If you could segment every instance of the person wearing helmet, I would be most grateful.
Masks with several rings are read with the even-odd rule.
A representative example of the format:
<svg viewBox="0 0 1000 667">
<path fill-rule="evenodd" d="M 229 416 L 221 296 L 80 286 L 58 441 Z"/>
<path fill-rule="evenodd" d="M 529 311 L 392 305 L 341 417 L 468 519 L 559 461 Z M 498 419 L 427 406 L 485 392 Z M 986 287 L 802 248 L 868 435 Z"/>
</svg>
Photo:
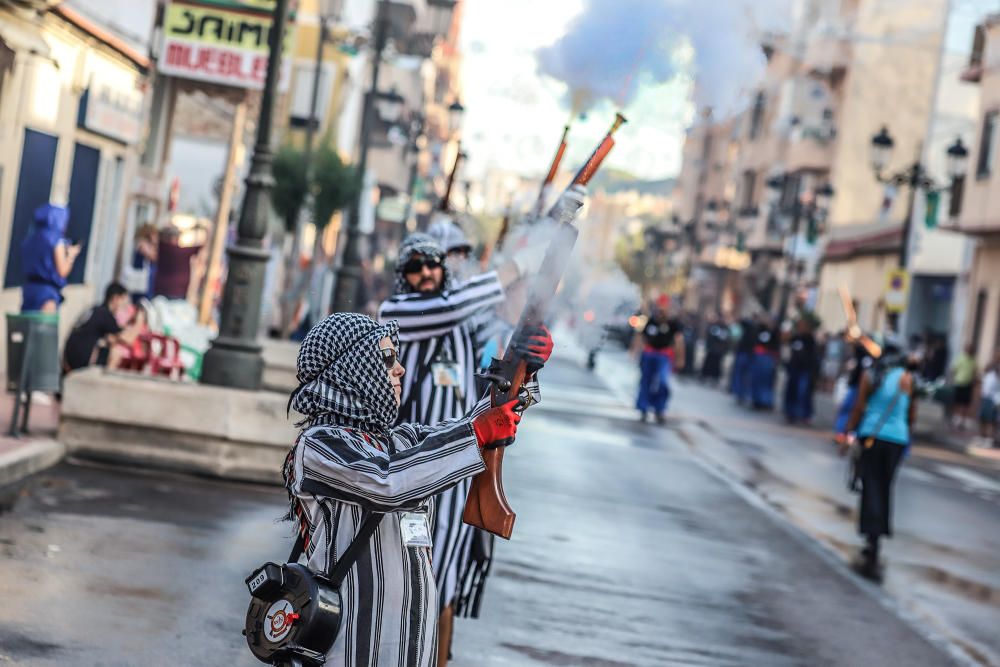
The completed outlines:
<svg viewBox="0 0 1000 667">
<path fill-rule="evenodd" d="M 855 473 L 860 489 L 858 529 L 866 543 L 852 565 L 860 575 L 881 582 L 883 566 L 879 558 L 880 539 L 884 536 L 891 536 L 891 512 L 893 485 L 897 469 L 911 441 L 912 429 L 916 419 L 915 376 L 916 360 L 905 355 L 899 342 L 890 338 L 885 341 L 881 358 L 867 371 L 862 374 L 857 400 L 847 427 L 849 433 L 857 433 L 856 438 L 850 435 L 841 452 L 846 453 L 850 444 L 859 447 Z"/>
</svg>

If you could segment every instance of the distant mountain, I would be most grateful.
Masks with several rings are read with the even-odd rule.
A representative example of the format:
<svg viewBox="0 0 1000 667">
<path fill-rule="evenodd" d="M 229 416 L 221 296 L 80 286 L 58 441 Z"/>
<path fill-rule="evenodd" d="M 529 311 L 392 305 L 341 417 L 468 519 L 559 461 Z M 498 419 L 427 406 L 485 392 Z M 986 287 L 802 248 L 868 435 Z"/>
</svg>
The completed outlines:
<svg viewBox="0 0 1000 667">
<path fill-rule="evenodd" d="M 641 194 L 660 195 L 666 196 L 670 195 L 676 184 L 676 178 L 671 178 L 652 180 L 641 179 L 626 171 L 614 168 L 599 171 L 590 184 L 588 189 L 592 192 L 602 190 L 608 193 L 614 193 L 632 191 L 636 191 Z"/>
</svg>

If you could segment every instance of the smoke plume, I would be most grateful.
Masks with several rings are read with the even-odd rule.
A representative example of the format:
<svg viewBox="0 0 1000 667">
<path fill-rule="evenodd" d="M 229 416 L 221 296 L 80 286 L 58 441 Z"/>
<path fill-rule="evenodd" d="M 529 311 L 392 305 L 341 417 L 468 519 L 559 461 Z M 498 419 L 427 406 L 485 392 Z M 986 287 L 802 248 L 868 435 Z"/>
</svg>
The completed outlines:
<svg viewBox="0 0 1000 667">
<path fill-rule="evenodd" d="M 759 39 L 766 31 L 784 28 L 790 23 L 790 0 L 585 0 L 584 10 L 571 23 L 566 34 L 536 54 L 540 72 L 562 81 L 570 87 L 569 104 L 574 111 L 582 111 L 599 100 L 609 100 L 623 108 L 637 95 L 640 85 L 665 83 L 681 73 L 690 74 L 697 82 L 694 93 L 697 105 L 730 111 L 763 71 L 764 59 Z"/>
</svg>

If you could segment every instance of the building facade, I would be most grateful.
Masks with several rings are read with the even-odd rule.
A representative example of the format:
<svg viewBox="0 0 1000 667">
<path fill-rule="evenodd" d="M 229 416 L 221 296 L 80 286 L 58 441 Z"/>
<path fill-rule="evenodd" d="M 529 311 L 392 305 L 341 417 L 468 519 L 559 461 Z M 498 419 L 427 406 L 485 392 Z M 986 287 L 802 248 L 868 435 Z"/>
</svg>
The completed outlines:
<svg viewBox="0 0 1000 667">
<path fill-rule="evenodd" d="M 1000 138 L 1000 14 L 989 15 L 976 29 L 970 59 L 962 74 L 964 80 L 978 85 L 980 92 L 977 129 L 971 152 L 960 205 L 951 226 L 966 235 L 973 242 L 968 256 L 967 275 L 968 287 L 964 301 L 967 315 L 961 331 L 961 345 L 972 345 L 980 369 L 995 358 L 1000 348 L 1000 212 L 1000 164 L 997 160 Z"/>
<path fill-rule="evenodd" d="M 83 251 L 70 275 L 61 312 L 61 327 L 67 331 L 79 313 L 98 300 L 107 284 L 115 278 L 122 237 L 122 223 L 133 196 L 132 181 L 144 135 L 149 64 L 146 56 L 106 29 L 67 6 L 39 1 L 31 3 L 0 4 L 0 230 L 0 270 L 5 278 L 0 298 L 6 312 L 16 312 L 20 307 L 20 287 L 24 280 L 19 249 L 32 223 L 33 210 L 43 203 L 69 204 L 68 237 L 83 244 Z"/>
</svg>

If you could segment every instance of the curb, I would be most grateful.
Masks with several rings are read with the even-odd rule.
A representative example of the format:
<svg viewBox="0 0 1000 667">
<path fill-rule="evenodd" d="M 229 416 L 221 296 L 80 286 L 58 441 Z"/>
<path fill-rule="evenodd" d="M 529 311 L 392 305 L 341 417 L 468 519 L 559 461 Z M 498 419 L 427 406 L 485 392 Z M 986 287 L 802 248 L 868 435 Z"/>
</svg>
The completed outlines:
<svg viewBox="0 0 1000 667">
<path fill-rule="evenodd" d="M 6 452 L 0 454 L 0 489 L 14 485 L 31 475 L 35 474 L 58 463 L 64 456 L 66 452 L 65 446 L 52 439 L 42 439 L 26 442 Z"/>
</svg>

